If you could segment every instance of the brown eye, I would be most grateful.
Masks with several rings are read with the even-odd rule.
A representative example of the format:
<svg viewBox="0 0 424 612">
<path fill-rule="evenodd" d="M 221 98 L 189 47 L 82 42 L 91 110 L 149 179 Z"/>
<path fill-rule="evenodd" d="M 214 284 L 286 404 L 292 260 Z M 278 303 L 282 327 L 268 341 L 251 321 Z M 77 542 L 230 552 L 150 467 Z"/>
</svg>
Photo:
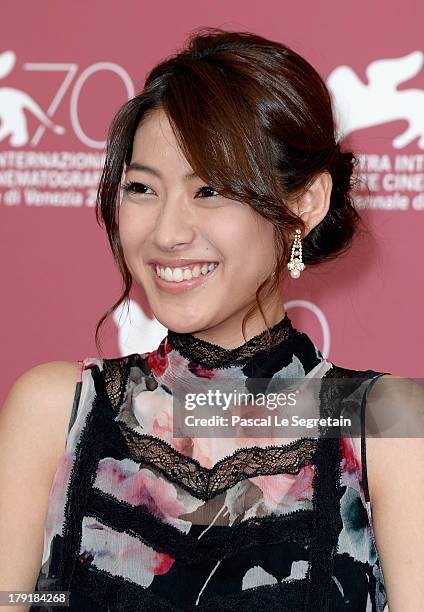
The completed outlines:
<svg viewBox="0 0 424 612">
<path fill-rule="evenodd" d="M 212 187 L 208 186 L 204 186 L 200 188 L 197 193 L 196 196 L 199 194 L 207 194 L 202 196 L 203 197 L 215 197 L 219 195 L 219 193 L 215 191 Z"/>
<path fill-rule="evenodd" d="M 129 181 L 129 182 L 122 184 L 121 188 L 122 188 L 123 192 L 127 194 L 142 194 L 146 193 L 146 190 L 150 189 L 148 186 L 142 183 L 138 182 Z"/>
</svg>

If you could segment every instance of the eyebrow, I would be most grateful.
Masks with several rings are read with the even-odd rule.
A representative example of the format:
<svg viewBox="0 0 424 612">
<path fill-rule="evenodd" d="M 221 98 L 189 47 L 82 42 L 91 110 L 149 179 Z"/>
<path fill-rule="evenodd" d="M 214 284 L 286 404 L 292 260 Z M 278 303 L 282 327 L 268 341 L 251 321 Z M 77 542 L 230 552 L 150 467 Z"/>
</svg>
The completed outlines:
<svg viewBox="0 0 424 612">
<path fill-rule="evenodd" d="M 128 170 L 132 170 L 143 171 L 151 174 L 155 176 L 160 179 L 162 179 L 161 173 L 157 170 L 147 165 L 141 164 L 137 162 L 131 162 L 128 167 Z M 186 179 L 195 178 L 197 175 L 194 171 L 190 173 L 188 173 L 183 177 Z"/>
</svg>

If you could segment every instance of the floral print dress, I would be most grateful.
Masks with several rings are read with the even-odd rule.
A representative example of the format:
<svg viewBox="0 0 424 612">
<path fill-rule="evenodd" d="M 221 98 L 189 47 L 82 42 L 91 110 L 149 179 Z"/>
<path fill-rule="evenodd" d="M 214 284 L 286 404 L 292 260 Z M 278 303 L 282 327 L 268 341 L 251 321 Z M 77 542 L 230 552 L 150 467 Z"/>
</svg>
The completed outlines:
<svg viewBox="0 0 424 612">
<path fill-rule="evenodd" d="M 320 396 L 322 405 L 330 413 L 341 400 L 336 380 L 348 379 L 351 404 L 359 412 L 363 410 L 367 389 L 383 374 L 372 370 L 360 371 L 343 369 L 327 361 L 307 335 L 295 329 L 287 315 L 269 331 L 272 345 L 269 351 L 265 331 L 235 349 L 224 349 L 188 334 L 169 331 L 155 351 L 111 359 L 86 358 L 81 361 L 66 446 L 51 487 L 44 537 L 44 551 L 36 590 L 70 590 L 70 609 L 80 612 L 115 611 L 245 610 L 383 612 L 387 598 L 374 535 L 367 482 L 364 437 L 302 437 L 284 443 L 263 438 L 173 437 L 173 393 L 182 380 L 222 383 L 234 378 L 248 387 L 256 377 L 282 380 L 292 376 L 326 383 Z M 30 610 L 56 610 L 55 606 L 33 606 Z"/>
</svg>

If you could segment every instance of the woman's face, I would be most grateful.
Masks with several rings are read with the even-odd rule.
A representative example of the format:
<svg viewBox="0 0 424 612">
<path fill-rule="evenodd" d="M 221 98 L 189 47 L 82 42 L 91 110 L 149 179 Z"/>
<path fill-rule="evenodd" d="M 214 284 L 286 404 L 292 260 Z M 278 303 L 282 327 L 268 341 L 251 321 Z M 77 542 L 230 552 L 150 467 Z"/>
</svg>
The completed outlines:
<svg viewBox="0 0 424 612">
<path fill-rule="evenodd" d="M 135 282 L 142 286 L 155 317 L 166 327 L 178 332 L 197 332 L 235 323 L 239 325 L 245 313 L 255 303 L 255 291 L 275 267 L 273 225 L 255 213 L 247 204 L 223 197 L 196 176 L 181 152 L 165 113 L 158 109 L 143 120 L 135 134 L 132 159 L 125 176 L 125 183 L 130 189 L 123 192 L 119 213 L 119 234 L 126 262 Z M 163 278 L 158 278 L 156 266 L 160 267 Z"/>
</svg>

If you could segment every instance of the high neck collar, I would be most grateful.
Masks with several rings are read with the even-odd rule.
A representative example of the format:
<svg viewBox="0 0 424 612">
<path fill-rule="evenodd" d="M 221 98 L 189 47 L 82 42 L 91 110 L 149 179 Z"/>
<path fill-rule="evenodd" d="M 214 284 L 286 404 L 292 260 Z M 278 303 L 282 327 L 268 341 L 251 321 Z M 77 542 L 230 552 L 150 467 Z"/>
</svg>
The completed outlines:
<svg viewBox="0 0 424 612">
<path fill-rule="evenodd" d="M 191 334 L 177 333 L 168 329 L 168 334 L 162 340 L 158 348 L 148 354 L 148 365 L 155 379 L 171 392 L 175 383 L 200 378 L 219 380 L 240 376 L 249 379 L 260 378 L 267 379 L 275 376 L 280 377 L 294 378 L 314 375 L 322 367 L 329 367 L 330 363 L 326 361 L 317 347 L 307 334 L 294 328 L 287 315 L 269 330 L 271 335 L 271 348 L 268 347 L 266 330 L 255 336 L 242 345 L 233 349 L 227 349 L 196 337 Z"/>
<path fill-rule="evenodd" d="M 171 393 L 174 386 L 180 387 L 183 383 L 189 385 L 198 378 L 209 379 L 213 378 L 216 382 L 234 378 L 246 380 L 246 387 L 254 383 L 254 379 L 295 378 L 306 376 L 313 377 L 330 366 L 309 336 L 293 327 L 287 315 L 270 329 L 272 347 L 268 348 L 266 330 L 255 336 L 241 346 L 234 349 L 226 349 L 220 346 L 197 338 L 190 334 L 181 334 L 168 330 L 168 334 L 162 340 L 158 348 L 148 354 L 147 365 L 154 379 L 161 384 L 164 389 Z"/>
<path fill-rule="evenodd" d="M 269 337 L 266 329 L 257 334 L 241 345 L 232 349 L 227 349 L 221 346 L 199 338 L 190 333 L 179 333 L 168 329 L 167 340 L 172 348 L 189 362 L 195 363 L 207 369 L 221 369 L 236 366 L 243 366 L 258 354 L 274 352 L 276 348 L 293 336 L 296 332 L 286 312 L 282 319 L 269 329 Z"/>
</svg>

